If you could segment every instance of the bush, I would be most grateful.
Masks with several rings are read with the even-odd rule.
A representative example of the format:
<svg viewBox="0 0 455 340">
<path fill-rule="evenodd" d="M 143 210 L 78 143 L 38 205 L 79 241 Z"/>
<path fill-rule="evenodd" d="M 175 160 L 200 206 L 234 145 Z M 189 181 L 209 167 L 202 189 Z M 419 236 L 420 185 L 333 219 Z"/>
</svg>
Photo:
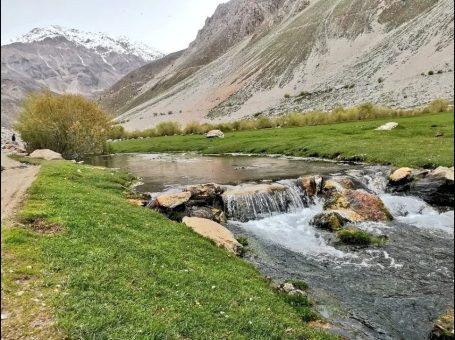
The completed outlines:
<svg viewBox="0 0 455 340">
<path fill-rule="evenodd" d="M 61 153 L 65 159 L 80 159 L 86 155 L 103 153 L 111 129 L 111 117 L 105 112 L 93 101 L 85 99 L 81 96 L 68 94 L 58 95 L 47 90 L 43 92 L 29 95 L 24 102 L 16 128 L 20 132 L 22 139 L 26 142 L 28 151 L 32 151 L 36 149 L 49 149 Z M 121 131 L 117 127 L 117 132 Z"/>
<path fill-rule="evenodd" d="M 187 124 L 183 132 L 186 134 L 201 134 L 203 133 L 203 129 L 200 123 L 196 122 L 191 122 Z"/>
<path fill-rule="evenodd" d="M 441 99 L 437 99 L 431 102 L 425 109 L 426 112 L 434 113 L 447 112 L 449 108 L 449 103 L 447 100 L 440 98 Z"/>
<path fill-rule="evenodd" d="M 292 97 L 288 94 L 284 94 L 284 98 L 288 99 L 288 98 Z"/>
<path fill-rule="evenodd" d="M 270 128 L 271 128 L 275 126 L 271 119 L 267 117 L 262 117 L 258 119 L 257 124 L 257 128 L 261 129 Z"/>
<path fill-rule="evenodd" d="M 108 134 L 108 139 L 122 139 L 126 138 L 127 134 L 123 126 L 116 124 L 111 127 Z"/>
<path fill-rule="evenodd" d="M 157 137 L 158 136 L 170 136 L 174 135 L 179 134 L 181 133 L 181 129 L 180 125 L 176 122 L 162 122 L 157 125 L 155 129 Z"/>
<path fill-rule="evenodd" d="M 430 70 L 428 73 L 428 75 L 431 75 L 429 76 L 434 75 L 434 71 Z"/>
<path fill-rule="evenodd" d="M 384 78 L 383 77 L 379 77 L 378 79 L 378 83 L 383 83 L 384 82 Z"/>
</svg>

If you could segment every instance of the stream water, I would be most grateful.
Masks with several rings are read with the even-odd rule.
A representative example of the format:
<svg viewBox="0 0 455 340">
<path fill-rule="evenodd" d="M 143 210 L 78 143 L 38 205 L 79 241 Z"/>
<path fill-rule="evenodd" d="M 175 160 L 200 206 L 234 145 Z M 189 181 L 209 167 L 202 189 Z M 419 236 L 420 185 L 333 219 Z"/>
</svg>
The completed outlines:
<svg viewBox="0 0 455 340">
<path fill-rule="evenodd" d="M 291 203 L 285 213 L 279 211 L 283 196 L 253 198 L 261 202 L 250 202 L 264 206 L 263 212 L 247 222 L 238 221 L 234 218 L 228 222 L 228 228 L 236 234 L 248 236 L 250 244 L 246 259 L 256 265 L 261 272 L 279 281 L 290 279 L 302 279 L 309 283 L 320 313 L 338 327 L 336 331 L 350 339 L 428 339 L 433 322 L 454 303 L 454 211 L 441 212 L 415 197 L 390 195 L 384 192 L 386 174 L 388 169 L 383 167 L 366 167 L 282 157 L 272 158 L 267 157 L 219 156 L 207 157 L 191 154 L 138 154 L 103 157 L 90 160 L 91 164 L 124 169 L 142 178 L 143 184 L 139 190 L 157 192 L 183 185 L 213 182 L 232 185 L 259 180 L 277 180 L 288 188 L 285 193 Z M 352 248 L 340 245 L 334 239 L 333 234 L 310 226 L 309 220 L 323 210 L 322 202 L 316 201 L 309 205 L 299 203 L 299 193 L 288 179 L 308 174 L 328 175 L 339 174 L 353 178 L 378 195 L 394 217 L 394 221 L 386 223 L 362 223 L 357 226 L 379 235 L 388 235 L 389 241 L 385 246 L 378 248 Z M 236 210 L 249 204 L 234 201 L 226 205 L 227 214 L 236 217 Z"/>
</svg>

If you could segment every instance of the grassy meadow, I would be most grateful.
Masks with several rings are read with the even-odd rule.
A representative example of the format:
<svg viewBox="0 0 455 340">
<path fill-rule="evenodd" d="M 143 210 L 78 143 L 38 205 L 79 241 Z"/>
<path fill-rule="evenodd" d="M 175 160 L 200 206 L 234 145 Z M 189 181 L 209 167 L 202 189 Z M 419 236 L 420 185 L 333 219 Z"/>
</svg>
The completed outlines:
<svg viewBox="0 0 455 340">
<path fill-rule="evenodd" d="M 66 161 L 42 162 L 39 175 L 30 190 L 18 223 L 2 222 L 2 338 L 77 339 L 331 339 L 335 337 L 309 327 L 303 320 L 310 315 L 308 301 L 290 301 L 274 291 L 253 266 L 216 246 L 210 241 L 196 234 L 184 225 L 172 222 L 156 212 L 134 205 L 127 200 L 128 186 L 132 178 L 123 172 L 75 164 Z"/>
<path fill-rule="evenodd" d="M 230 132 L 226 133 L 224 139 L 207 139 L 204 135 L 169 136 L 120 141 L 110 144 L 111 151 L 115 153 L 148 152 L 169 152 L 192 151 L 207 154 L 236 153 L 280 154 L 294 156 L 348 159 L 353 156 L 361 155 L 364 160 L 371 163 L 390 164 L 397 166 L 423 167 L 448 166 L 454 166 L 454 112 L 444 112 L 442 113 L 428 113 L 415 116 L 392 118 L 386 118 L 309 126 L 265 129 Z M 391 131 L 374 131 L 378 126 L 391 121 L 399 122 L 399 127 Z"/>
</svg>

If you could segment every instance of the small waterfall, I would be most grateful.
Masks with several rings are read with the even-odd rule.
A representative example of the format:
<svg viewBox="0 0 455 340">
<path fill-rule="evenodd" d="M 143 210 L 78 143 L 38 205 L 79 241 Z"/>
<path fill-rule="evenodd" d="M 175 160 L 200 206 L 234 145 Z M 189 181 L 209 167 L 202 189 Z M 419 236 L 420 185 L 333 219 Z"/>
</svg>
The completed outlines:
<svg viewBox="0 0 455 340">
<path fill-rule="evenodd" d="M 296 180 L 286 180 L 271 184 L 248 184 L 232 187 L 228 187 L 228 190 L 222 195 L 223 199 L 225 213 L 227 214 L 228 218 L 244 222 L 251 220 L 256 220 L 282 213 L 296 212 L 308 205 L 308 199 L 305 192 L 298 186 Z"/>
</svg>

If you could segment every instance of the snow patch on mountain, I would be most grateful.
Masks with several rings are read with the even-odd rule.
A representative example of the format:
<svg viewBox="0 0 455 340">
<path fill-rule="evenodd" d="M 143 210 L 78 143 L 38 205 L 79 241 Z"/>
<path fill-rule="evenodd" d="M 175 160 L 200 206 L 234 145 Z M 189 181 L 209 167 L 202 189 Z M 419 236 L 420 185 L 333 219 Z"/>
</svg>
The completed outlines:
<svg viewBox="0 0 455 340">
<path fill-rule="evenodd" d="M 120 54 L 128 54 L 137 56 L 146 61 L 151 61 L 164 57 L 163 53 L 142 43 L 133 41 L 126 37 L 113 38 L 104 33 L 100 32 L 95 33 L 83 31 L 77 29 L 64 27 L 56 25 L 52 25 L 44 28 L 34 28 L 29 32 L 15 39 L 8 40 L 8 44 L 15 43 L 30 43 L 42 41 L 48 38 L 52 39 L 62 37 L 69 41 L 95 51 L 102 55 L 106 55 L 112 52 Z"/>
</svg>

